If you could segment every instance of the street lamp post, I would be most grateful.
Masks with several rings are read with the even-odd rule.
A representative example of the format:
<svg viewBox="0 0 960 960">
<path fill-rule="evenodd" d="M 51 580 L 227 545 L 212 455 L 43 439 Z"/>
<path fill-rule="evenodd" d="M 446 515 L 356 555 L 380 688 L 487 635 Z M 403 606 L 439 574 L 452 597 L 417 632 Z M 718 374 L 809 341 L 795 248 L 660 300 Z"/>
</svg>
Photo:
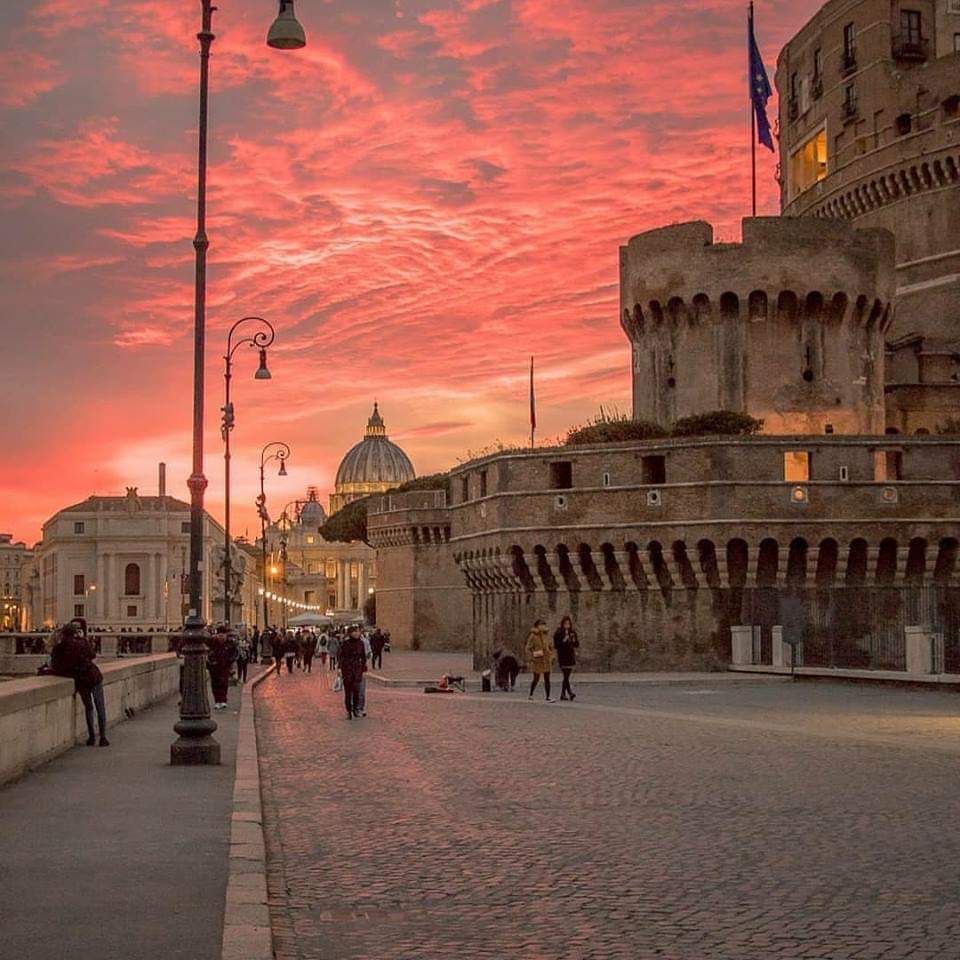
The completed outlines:
<svg viewBox="0 0 960 960">
<path fill-rule="evenodd" d="M 288 584 L 287 579 L 287 569 L 288 555 L 287 551 L 288 537 L 288 529 L 290 521 L 287 511 L 292 505 L 299 521 L 299 500 L 294 500 L 285 505 L 280 515 L 280 550 L 281 572 L 281 587 L 285 598 Z M 283 609 L 283 627 L 287 627 L 287 609 L 285 603 Z"/>
<path fill-rule="evenodd" d="M 262 566 L 265 587 L 267 575 L 267 554 L 266 525 L 268 518 L 266 507 L 265 486 L 265 470 L 266 464 L 275 459 L 280 462 L 278 476 L 287 476 L 285 463 L 291 452 L 289 445 L 279 441 L 274 441 L 265 445 L 261 451 L 260 464 L 260 494 L 257 500 L 257 508 L 261 523 Z M 264 591 L 263 602 L 264 630 L 269 626 L 268 596 Z"/>
<path fill-rule="evenodd" d="M 171 763 L 175 765 L 219 764 L 221 746 L 212 736 L 218 725 L 211 719 L 205 672 L 206 646 L 202 599 L 203 498 L 207 482 L 203 472 L 204 373 L 206 284 L 206 255 L 209 244 L 206 228 L 207 128 L 210 48 L 215 37 L 212 31 L 213 0 L 201 0 L 201 29 L 197 36 L 200 46 L 198 153 L 197 229 L 193 242 L 195 257 L 194 367 L 192 472 L 188 482 L 191 497 L 189 583 L 189 605 L 182 642 L 183 672 L 180 718 L 173 728 L 179 737 L 171 746 Z M 304 31 L 294 16 L 294 0 L 279 0 L 279 13 L 268 32 L 267 45 L 277 49 L 296 49 L 306 45 Z"/>
<path fill-rule="evenodd" d="M 224 474 L 225 478 L 224 523 L 224 544 L 225 552 L 223 566 L 224 588 L 224 618 L 228 626 L 232 621 L 232 574 L 230 496 L 230 436 L 235 424 L 234 408 L 231 399 L 232 357 L 239 346 L 246 344 L 259 351 L 259 365 L 255 375 L 256 380 L 266 380 L 272 378 L 267 365 L 267 349 L 275 340 L 275 331 L 272 325 L 262 317 L 249 316 L 239 319 L 230 329 L 227 340 L 227 350 L 224 356 L 225 403 L 222 409 L 223 414 L 221 432 L 224 443 Z M 233 336 L 238 327 L 248 322 L 260 324 L 261 328 L 251 336 L 243 336 L 233 343 Z"/>
</svg>

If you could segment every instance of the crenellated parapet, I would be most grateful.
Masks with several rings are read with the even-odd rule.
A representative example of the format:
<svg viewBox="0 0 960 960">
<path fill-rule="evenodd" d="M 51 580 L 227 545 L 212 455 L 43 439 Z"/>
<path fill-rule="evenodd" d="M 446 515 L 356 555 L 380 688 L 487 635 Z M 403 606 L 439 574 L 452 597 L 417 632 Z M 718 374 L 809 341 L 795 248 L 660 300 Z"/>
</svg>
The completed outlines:
<svg viewBox="0 0 960 960">
<path fill-rule="evenodd" d="M 744 220 L 742 243 L 714 243 L 712 226 L 700 220 L 635 235 L 620 251 L 621 324 L 633 347 L 634 417 L 669 424 L 684 416 L 721 409 L 743 412 L 762 419 L 770 433 L 883 433 L 884 335 L 892 320 L 891 302 L 894 293 L 893 238 L 886 230 L 856 230 L 846 224 L 812 219 L 757 218 Z"/>
</svg>

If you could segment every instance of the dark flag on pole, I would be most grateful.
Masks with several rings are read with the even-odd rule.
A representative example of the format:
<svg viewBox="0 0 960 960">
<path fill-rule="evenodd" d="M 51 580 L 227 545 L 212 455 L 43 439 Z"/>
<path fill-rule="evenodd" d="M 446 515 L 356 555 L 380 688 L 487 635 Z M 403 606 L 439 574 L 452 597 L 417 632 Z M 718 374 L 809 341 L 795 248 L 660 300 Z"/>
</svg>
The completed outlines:
<svg viewBox="0 0 960 960">
<path fill-rule="evenodd" d="M 772 90 L 754 32 L 753 3 L 749 6 L 748 37 L 750 81 L 750 96 L 756 121 L 757 141 L 774 152 L 774 145 L 769 121 L 766 110 L 767 102 L 772 94 Z"/>
<path fill-rule="evenodd" d="M 534 357 L 531 355 L 530 370 L 529 399 L 530 401 L 530 428 L 531 448 L 534 448 L 534 441 L 536 425 L 536 411 L 535 400 L 534 377 Z"/>
</svg>

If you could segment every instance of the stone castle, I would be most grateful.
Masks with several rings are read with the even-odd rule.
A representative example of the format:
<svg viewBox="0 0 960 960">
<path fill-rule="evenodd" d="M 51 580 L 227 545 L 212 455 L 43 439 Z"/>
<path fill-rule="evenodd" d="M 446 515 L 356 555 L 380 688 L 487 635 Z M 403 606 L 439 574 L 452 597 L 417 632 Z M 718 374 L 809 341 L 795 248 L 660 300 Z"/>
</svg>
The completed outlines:
<svg viewBox="0 0 960 960">
<path fill-rule="evenodd" d="M 754 630 L 758 662 L 778 662 L 771 631 L 794 617 L 808 626 L 807 657 L 818 657 L 812 626 L 826 624 L 829 635 L 867 636 L 871 649 L 858 655 L 883 659 L 883 637 L 909 623 L 937 626 L 955 642 L 959 617 L 943 597 L 955 577 L 960 521 L 960 440 L 954 427 L 960 376 L 960 9 L 953 1 L 830 0 L 785 47 L 778 61 L 782 217 L 745 219 L 740 244 L 714 243 L 710 225 L 699 221 L 635 235 L 620 251 L 621 323 L 632 347 L 633 417 L 669 426 L 682 417 L 721 409 L 749 414 L 765 422 L 759 436 L 689 437 L 499 453 L 452 470 L 450 490 L 383 495 L 370 508 L 367 528 L 379 562 L 378 619 L 400 646 L 454 647 L 471 641 L 479 665 L 498 647 L 518 649 L 534 620 L 574 616 L 586 667 L 614 669 L 710 665 L 729 661 L 736 628 Z M 871 623 L 837 625 L 876 593 Z M 888 592 L 907 586 L 918 591 L 908 605 Z"/>
</svg>

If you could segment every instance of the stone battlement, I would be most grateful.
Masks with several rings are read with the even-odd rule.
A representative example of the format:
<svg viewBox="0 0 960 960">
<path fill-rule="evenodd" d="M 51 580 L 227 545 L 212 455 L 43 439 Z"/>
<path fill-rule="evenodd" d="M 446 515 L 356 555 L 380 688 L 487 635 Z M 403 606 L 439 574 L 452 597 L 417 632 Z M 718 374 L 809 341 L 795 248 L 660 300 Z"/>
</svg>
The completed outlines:
<svg viewBox="0 0 960 960">
<path fill-rule="evenodd" d="M 743 242 L 715 244 L 711 225 L 700 221 L 655 230 L 633 237 L 620 253 L 621 322 L 633 351 L 634 417 L 668 425 L 685 416 L 721 409 L 747 413 L 761 419 L 772 433 L 879 433 L 883 432 L 884 335 L 892 319 L 891 301 L 894 293 L 894 247 L 892 235 L 882 230 L 857 230 L 842 222 L 755 218 L 743 220 Z"/>
</svg>

